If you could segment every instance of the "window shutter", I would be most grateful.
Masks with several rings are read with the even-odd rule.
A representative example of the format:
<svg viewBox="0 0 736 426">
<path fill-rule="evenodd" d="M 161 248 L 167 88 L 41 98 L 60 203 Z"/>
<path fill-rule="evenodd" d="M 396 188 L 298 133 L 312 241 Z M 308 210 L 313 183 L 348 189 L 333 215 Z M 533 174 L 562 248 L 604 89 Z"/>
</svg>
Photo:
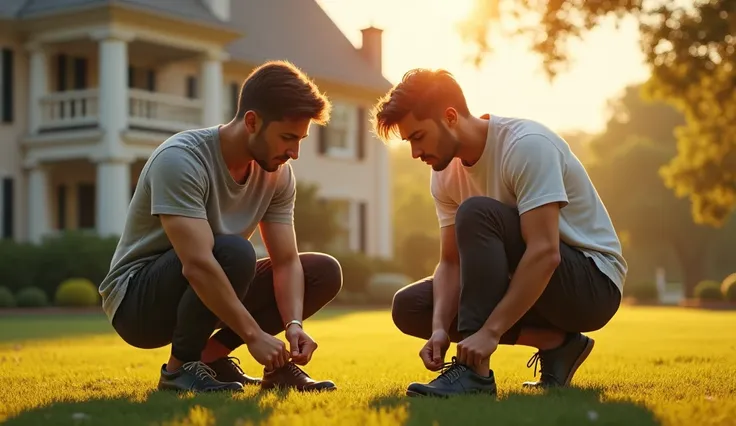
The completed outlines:
<svg viewBox="0 0 736 426">
<path fill-rule="evenodd" d="M 147 90 L 151 92 L 155 92 L 156 90 L 156 74 L 155 70 L 151 69 L 150 69 L 148 70 L 147 71 Z"/>
<path fill-rule="evenodd" d="M 2 122 L 7 123 L 12 123 L 14 119 L 14 81 L 14 51 L 10 49 L 3 49 L 0 61 L 2 68 L 0 71 L 0 76 L 2 76 L 2 80 L 0 83 L 0 92 L 2 95 L 2 104 L 0 104 L 0 110 L 2 113 Z"/>
<path fill-rule="evenodd" d="M 361 106 L 362 107 L 358 107 L 357 143 L 357 157 L 361 160 L 365 158 L 365 144 L 366 140 L 365 136 L 366 130 L 366 113 L 365 108 Z"/>
<path fill-rule="evenodd" d="M 326 154 L 327 152 L 327 129 L 326 124 L 325 126 L 321 126 L 319 129 L 318 136 L 318 152 L 321 154 Z"/>
<path fill-rule="evenodd" d="M 360 252 L 366 254 L 367 252 L 367 214 L 367 202 L 359 202 L 359 242 Z"/>
<path fill-rule="evenodd" d="M 231 114 L 234 118 L 238 111 L 239 97 L 239 85 L 234 82 L 230 84 L 230 96 Z"/>
<path fill-rule="evenodd" d="M 57 230 L 64 230 L 67 228 L 66 219 L 66 209 L 67 203 L 66 190 L 66 186 L 62 184 L 57 187 Z"/>
<path fill-rule="evenodd" d="M 135 86 L 135 68 L 129 64 L 128 69 L 128 88 L 134 88 Z"/>
<path fill-rule="evenodd" d="M 12 177 L 7 177 L 3 179 L 2 184 L 2 230 L 0 237 L 9 239 L 13 239 L 14 235 L 14 181 Z"/>
<path fill-rule="evenodd" d="M 74 89 L 79 90 L 86 89 L 88 81 L 87 74 L 87 58 L 74 58 Z"/>
</svg>

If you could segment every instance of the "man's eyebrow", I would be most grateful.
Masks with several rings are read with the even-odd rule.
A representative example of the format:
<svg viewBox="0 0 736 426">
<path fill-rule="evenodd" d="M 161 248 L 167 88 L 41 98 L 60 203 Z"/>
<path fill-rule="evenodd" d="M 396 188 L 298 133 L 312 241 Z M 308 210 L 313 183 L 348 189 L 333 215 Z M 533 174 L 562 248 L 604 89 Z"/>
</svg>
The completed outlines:
<svg viewBox="0 0 736 426">
<path fill-rule="evenodd" d="M 415 137 L 421 130 L 421 129 L 417 130 L 416 130 L 410 134 L 410 135 L 405 138 L 403 139 L 407 141 Z"/>
</svg>

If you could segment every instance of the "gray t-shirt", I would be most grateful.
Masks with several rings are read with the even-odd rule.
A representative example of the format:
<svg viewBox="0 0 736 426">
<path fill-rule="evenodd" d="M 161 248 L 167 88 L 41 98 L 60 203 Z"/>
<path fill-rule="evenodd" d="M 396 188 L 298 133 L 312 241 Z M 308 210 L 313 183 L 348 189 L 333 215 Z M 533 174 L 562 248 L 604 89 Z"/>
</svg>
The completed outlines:
<svg viewBox="0 0 736 426">
<path fill-rule="evenodd" d="M 277 171 L 269 173 L 254 164 L 246 182 L 240 185 L 230 175 L 221 153 L 218 126 L 181 132 L 164 141 L 151 155 L 142 170 L 128 212 L 124 230 L 113 257 L 109 273 L 100 285 L 103 309 L 111 321 L 123 298 L 131 277 L 146 264 L 172 248 L 157 215 L 167 214 L 207 219 L 214 234 L 235 234 L 250 238 L 261 221 L 292 224 L 296 185 L 291 165 L 287 163 Z"/>
<path fill-rule="evenodd" d="M 484 150 L 479 160 L 471 167 L 465 166 L 459 158 L 455 158 L 445 170 L 431 173 L 431 192 L 434 198 L 440 226 L 445 227 L 454 224 L 457 207 L 466 199 L 472 196 L 487 196 L 517 208 L 520 215 L 544 204 L 558 202 L 561 206 L 559 222 L 560 237 L 563 242 L 582 251 L 587 257 L 592 258 L 600 270 L 612 280 L 619 290 L 623 291 L 628 266 L 623 256 L 620 242 L 608 213 L 583 166 L 564 139 L 548 128 L 532 120 L 494 116 L 489 119 L 489 131 Z"/>
</svg>

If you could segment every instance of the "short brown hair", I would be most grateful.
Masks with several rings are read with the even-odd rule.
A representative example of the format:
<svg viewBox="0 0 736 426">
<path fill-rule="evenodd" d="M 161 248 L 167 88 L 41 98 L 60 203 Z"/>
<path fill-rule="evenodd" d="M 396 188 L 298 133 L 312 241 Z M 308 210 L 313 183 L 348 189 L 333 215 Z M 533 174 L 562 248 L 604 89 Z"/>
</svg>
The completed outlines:
<svg viewBox="0 0 736 426">
<path fill-rule="evenodd" d="M 325 95 L 321 93 L 315 84 L 301 70 L 291 63 L 286 61 L 269 61 L 254 69 L 244 82 L 240 91 L 236 118 L 242 119 L 248 110 L 256 111 L 268 123 L 272 121 L 281 121 L 285 119 L 303 119 L 308 118 L 323 126 L 330 120 L 331 104 Z"/>
<path fill-rule="evenodd" d="M 392 133 L 397 132 L 396 125 L 407 115 L 412 112 L 417 119 L 422 120 L 432 117 L 439 119 L 439 115 L 448 107 L 453 107 L 463 116 L 469 116 L 469 110 L 462 89 L 450 72 L 443 69 L 433 70 L 421 68 L 416 68 L 405 73 L 401 81 L 379 100 L 373 109 L 372 118 L 374 128 L 377 135 L 385 141 L 389 139 Z"/>
</svg>

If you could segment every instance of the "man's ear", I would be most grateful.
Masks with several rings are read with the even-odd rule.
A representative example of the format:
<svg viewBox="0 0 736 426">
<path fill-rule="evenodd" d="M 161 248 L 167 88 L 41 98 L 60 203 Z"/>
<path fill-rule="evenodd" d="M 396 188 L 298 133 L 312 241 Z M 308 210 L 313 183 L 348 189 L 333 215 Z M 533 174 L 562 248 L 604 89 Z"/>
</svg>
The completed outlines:
<svg viewBox="0 0 736 426">
<path fill-rule="evenodd" d="M 257 129 L 259 125 L 259 118 L 256 112 L 250 110 L 245 113 L 244 119 L 244 123 L 247 130 L 250 134 L 255 134 Z"/>
<path fill-rule="evenodd" d="M 443 118 L 449 128 L 452 128 L 457 124 L 458 120 L 458 114 L 454 107 L 449 107 L 444 111 L 444 115 Z"/>
</svg>

